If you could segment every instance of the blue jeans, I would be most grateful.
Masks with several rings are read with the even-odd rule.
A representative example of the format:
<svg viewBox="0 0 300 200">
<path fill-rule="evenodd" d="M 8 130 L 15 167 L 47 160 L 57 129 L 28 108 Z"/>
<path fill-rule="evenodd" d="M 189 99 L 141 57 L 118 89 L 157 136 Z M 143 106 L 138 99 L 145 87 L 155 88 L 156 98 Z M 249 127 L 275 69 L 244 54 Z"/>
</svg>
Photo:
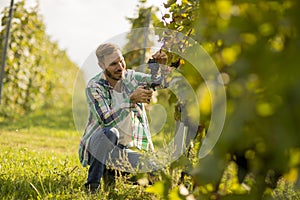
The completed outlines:
<svg viewBox="0 0 300 200">
<path fill-rule="evenodd" d="M 131 168 L 142 167 L 138 165 L 141 154 L 126 148 L 127 147 L 121 144 L 118 144 L 119 132 L 116 128 L 104 128 L 99 131 L 94 133 L 91 137 L 87 149 L 89 153 L 89 165 L 90 165 L 88 173 L 88 177 L 87 181 L 86 186 L 91 185 L 98 186 L 103 175 L 106 171 L 106 166 L 107 160 L 111 164 L 115 170 L 126 172 L 130 172 Z M 121 161 L 124 156 L 127 157 L 132 167 L 127 168 L 121 164 L 117 163 L 123 163 L 119 161 Z M 146 165 L 152 169 L 156 169 L 156 164 L 151 161 Z M 111 172 L 107 171 L 108 176 L 112 177 Z M 108 155 L 111 157 L 108 160 Z"/>
<path fill-rule="evenodd" d="M 103 128 L 100 132 L 96 133 L 95 137 L 92 137 L 91 140 L 97 140 L 99 141 L 91 141 L 92 145 L 96 143 L 100 144 L 99 146 L 94 145 L 95 148 L 91 147 L 91 149 L 89 152 L 89 163 L 90 167 L 89 168 L 87 181 L 86 185 L 94 184 L 95 185 L 100 184 L 101 177 L 102 177 L 106 167 L 105 165 L 106 157 L 109 151 L 117 144 L 118 140 L 118 135 L 109 128 Z M 101 148 L 102 146 L 101 147 L 101 142 L 107 144 L 105 149 Z M 108 152 L 106 153 L 101 153 L 101 157 L 97 156 L 98 151 L 104 152 Z"/>
</svg>

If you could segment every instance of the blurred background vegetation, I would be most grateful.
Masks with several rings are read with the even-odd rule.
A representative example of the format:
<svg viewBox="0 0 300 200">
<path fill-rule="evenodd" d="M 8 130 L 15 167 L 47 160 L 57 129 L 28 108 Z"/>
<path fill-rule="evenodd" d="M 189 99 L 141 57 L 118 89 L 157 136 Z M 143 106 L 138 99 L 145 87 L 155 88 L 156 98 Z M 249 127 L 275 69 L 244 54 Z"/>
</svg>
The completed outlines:
<svg viewBox="0 0 300 200">
<path fill-rule="evenodd" d="M 10 29 L 10 37 L 6 60 L 5 72 L 0 110 L 1 116 L 12 117 L 25 114 L 31 111 L 47 107 L 52 107 L 57 108 L 65 106 L 72 103 L 72 97 L 74 78 L 79 69 L 68 57 L 64 50 L 59 49 L 58 44 L 50 39 L 45 30 L 45 26 L 42 17 L 38 11 L 38 7 L 28 8 L 25 7 L 25 1 L 18 1 L 14 6 L 13 16 Z M 8 17 L 8 12 L 9 8 L 5 8 L 3 12 L 1 23 L 0 42 L 1 40 L 1 57 L 3 49 Z"/>
<path fill-rule="evenodd" d="M 147 190 L 165 198 L 182 199 L 187 198 L 188 194 L 200 199 L 270 199 L 275 196 L 279 199 L 300 199 L 298 191 L 300 184 L 299 174 L 300 160 L 300 104 L 300 58 L 299 54 L 300 44 L 299 32 L 300 28 L 300 3 L 296 0 L 256 1 L 238 0 L 234 1 L 226 0 L 201 1 L 197 0 L 167 0 L 164 4 L 167 11 L 160 20 L 156 14 L 158 8 L 145 6 L 145 1 L 141 1 L 137 17 L 129 19 L 133 28 L 146 27 L 162 27 L 178 31 L 194 39 L 206 50 L 216 64 L 221 73 L 226 87 L 227 103 L 226 121 L 221 136 L 212 152 L 203 159 L 197 159 L 197 151 L 180 159 L 178 163 L 170 166 L 170 170 L 185 172 L 189 178 L 188 184 L 181 180 L 190 193 L 181 192 L 182 187 L 177 185 L 179 180 L 170 173 L 164 174 L 162 180 Z M 42 18 L 37 14 L 38 7 L 29 10 L 24 8 L 24 1 L 15 4 L 15 9 L 11 27 L 11 33 L 5 69 L 4 87 L 0 108 L 0 122 L 22 115 L 34 110 L 47 108 L 54 109 L 65 107 L 71 108 L 73 84 L 79 69 L 56 44 L 46 34 Z M 198 90 L 199 100 L 199 112 L 201 112 L 201 123 L 206 129 L 210 122 L 210 109 L 206 92 L 201 89 L 205 84 L 200 76 L 195 76 L 194 67 L 187 63 L 181 63 L 180 69 L 194 89 Z M 140 55 L 128 53 L 127 62 L 128 66 L 140 63 L 145 54 L 141 50 Z M 2 21 L 2 28 L 0 34 L 2 51 L 8 9 L 5 9 Z M 201 138 L 196 138 L 195 144 L 201 145 Z M 136 42 L 145 42 L 129 35 Z M 174 54 L 170 61 L 174 61 L 178 56 Z M 166 97 L 172 102 L 172 95 Z"/>
</svg>

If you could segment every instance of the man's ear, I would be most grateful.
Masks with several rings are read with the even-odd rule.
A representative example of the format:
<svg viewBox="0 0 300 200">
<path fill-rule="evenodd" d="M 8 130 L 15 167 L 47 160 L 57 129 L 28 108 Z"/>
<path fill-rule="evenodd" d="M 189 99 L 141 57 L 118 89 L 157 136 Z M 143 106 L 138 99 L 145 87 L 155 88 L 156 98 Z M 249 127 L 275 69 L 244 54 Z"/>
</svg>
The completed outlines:
<svg viewBox="0 0 300 200">
<path fill-rule="evenodd" d="M 99 68 L 105 69 L 104 63 L 98 62 L 98 65 L 101 67 Z"/>
</svg>

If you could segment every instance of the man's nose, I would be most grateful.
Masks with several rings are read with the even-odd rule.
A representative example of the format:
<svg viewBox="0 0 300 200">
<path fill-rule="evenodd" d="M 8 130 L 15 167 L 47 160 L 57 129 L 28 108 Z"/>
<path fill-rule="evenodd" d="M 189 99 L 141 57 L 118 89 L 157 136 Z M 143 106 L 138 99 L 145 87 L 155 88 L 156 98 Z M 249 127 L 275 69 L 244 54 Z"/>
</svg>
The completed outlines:
<svg viewBox="0 0 300 200">
<path fill-rule="evenodd" d="M 117 68 L 119 69 L 123 69 L 124 67 L 123 63 L 122 62 L 121 60 L 119 63 L 118 61 Z"/>
</svg>

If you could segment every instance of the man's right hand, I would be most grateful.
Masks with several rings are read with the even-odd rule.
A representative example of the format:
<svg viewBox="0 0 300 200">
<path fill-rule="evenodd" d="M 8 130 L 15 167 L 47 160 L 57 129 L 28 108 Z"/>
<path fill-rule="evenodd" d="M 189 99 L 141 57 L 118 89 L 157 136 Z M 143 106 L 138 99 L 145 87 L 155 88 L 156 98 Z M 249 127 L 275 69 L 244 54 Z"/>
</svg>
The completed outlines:
<svg viewBox="0 0 300 200">
<path fill-rule="evenodd" d="M 130 96 L 130 98 L 131 102 L 135 104 L 136 103 L 149 103 L 151 99 L 153 91 L 148 89 L 144 89 L 144 86 L 139 86 Z"/>
</svg>

